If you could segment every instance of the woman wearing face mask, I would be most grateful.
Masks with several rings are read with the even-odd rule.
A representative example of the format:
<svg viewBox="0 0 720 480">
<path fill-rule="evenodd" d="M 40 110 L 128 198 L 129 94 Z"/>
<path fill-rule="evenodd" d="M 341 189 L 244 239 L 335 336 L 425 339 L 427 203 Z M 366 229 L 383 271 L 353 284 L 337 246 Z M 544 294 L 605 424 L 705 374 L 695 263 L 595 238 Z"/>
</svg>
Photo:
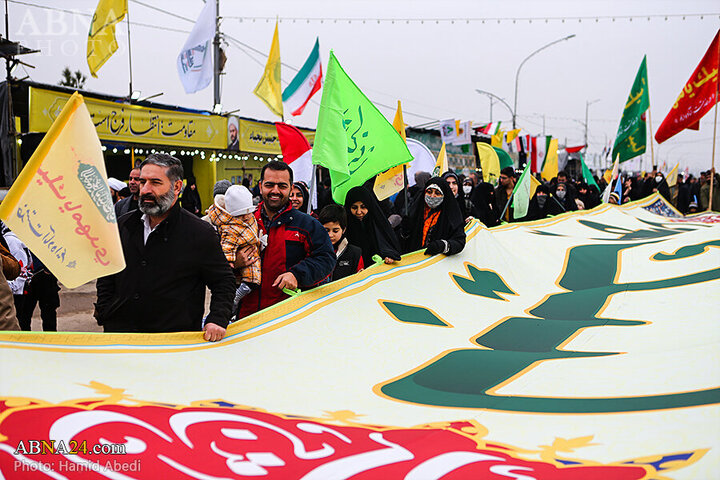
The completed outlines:
<svg viewBox="0 0 720 480">
<path fill-rule="evenodd" d="M 363 264 L 367 267 L 373 265 L 373 255 L 379 255 L 386 264 L 391 264 L 401 259 L 399 242 L 374 193 L 362 185 L 349 190 L 346 196 L 345 205 L 347 216 L 347 228 L 345 234 L 349 243 L 358 247 L 362 250 Z"/>
<path fill-rule="evenodd" d="M 654 184 L 652 188 L 652 193 L 659 192 L 668 202 L 672 202 L 672 196 L 669 187 L 665 178 L 661 171 L 657 173 L 654 179 Z"/>
<path fill-rule="evenodd" d="M 549 186 L 542 184 L 537 187 L 534 195 L 529 202 L 527 215 L 516 221 L 530 221 L 543 219 L 549 216 L 553 216 L 563 212 L 563 208 L 550 194 Z"/>
<path fill-rule="evenodd" d="M 472 179 L 468 178 L 465 178 L 462 183 L 462 191 L 459 195 L 459 201 L 463 204 L 464 208 L 464 212 L 463 216 L 466 223 L 467 223 L 474 218 L 478 218 L 479 214 L 476 208 L 471 199 L 472 194 L 474 186 Z M 460 209 L 463 211 L 463 208 Z"/>
<path fill-rule="evenodd" d="M 464 228 L 464 220 L 457 202 L 448 183 L 443 178 L 433 177 L 427 183 L 423 195 L 417 195 L 410 207 L 409 215 L 403 222 L 404 252 L 411 252 L 425 248 L 425 255 L 433 255 L 441 253 L 447 255 L 456 254 L 463 250 L 466 240 Z"/>
<path fill-rule="evenodd" d="M 558 183 L 555 189 L 555 199 L 562 207 L 563 211 L 574 211 L 578 208 L 574 197 L 567 187 L 566 183 Z"/>
</svg>

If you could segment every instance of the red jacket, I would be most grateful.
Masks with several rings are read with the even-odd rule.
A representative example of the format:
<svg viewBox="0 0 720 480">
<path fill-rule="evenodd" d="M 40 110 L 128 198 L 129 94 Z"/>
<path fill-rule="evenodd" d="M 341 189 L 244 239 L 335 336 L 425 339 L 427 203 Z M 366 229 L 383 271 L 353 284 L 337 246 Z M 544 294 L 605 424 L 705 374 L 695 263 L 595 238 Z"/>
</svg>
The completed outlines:
<svg viewBox="0 0 720 480">
<path fill-rule="evenodd" d="M 293 208 L 289 201 L 287 206 L 270 221 L 265 215 L 262 202 L 255 212 L 260 236 L 267 234 L 267 246 L 261 251 L 261 266 L 262 278 L 260 288 L 254 290 L 243 299 L 238 318 L 242 318 L 288 298 L 286 294 L 272 285 L 278 276 L 286 272 L 292 272 L 298 281 L 298 287 L 303 290 L 328 282 L 335 267 L 336 259 L 332 244 L 326 231 L 318 220 Z"/>
</svg>

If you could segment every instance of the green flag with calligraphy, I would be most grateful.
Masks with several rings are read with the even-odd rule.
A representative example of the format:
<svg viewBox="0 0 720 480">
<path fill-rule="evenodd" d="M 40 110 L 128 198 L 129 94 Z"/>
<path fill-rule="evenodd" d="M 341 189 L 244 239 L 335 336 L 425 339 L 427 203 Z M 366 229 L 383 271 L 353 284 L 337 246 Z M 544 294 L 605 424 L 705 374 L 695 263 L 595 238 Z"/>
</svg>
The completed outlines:
<svg viewBox="0 0 720 480">
<path fill-rule="evenodd" d="M 624 162 L 642 154 L 646 151 L 647 141 L 647 130 L 645 118 L 645 113 L 649 107 L 648 81 L 647 74 L 646 57 L 644 57 L 632 87 L 630 94 L 626 103 L 613 147 L 612 158 L 619 156 L 620 162 Z"/>
<path fill-rule="evenodd" d="M 339 204 L 343 204 L 348 190 L 365 182 L 378 174 L 395 166 L 409 162 L 413 159 L 404 140 L 392 125 L 370 101 L 347 75 L 331 50 L 322 96 L 312 157 L 313 163 L 328 168 L 330 172 L 333 199 Z"/>
</svg>

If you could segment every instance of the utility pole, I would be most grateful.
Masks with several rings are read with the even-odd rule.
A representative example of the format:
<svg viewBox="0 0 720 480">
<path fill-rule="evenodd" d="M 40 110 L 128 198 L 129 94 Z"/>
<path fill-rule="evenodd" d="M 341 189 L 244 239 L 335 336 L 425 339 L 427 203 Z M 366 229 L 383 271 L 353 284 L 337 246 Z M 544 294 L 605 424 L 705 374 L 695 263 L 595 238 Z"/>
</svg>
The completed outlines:
<svg viewBox="0 0 720 480">
<path fill-rule="evenodd" d="M 220 27 L 219 4 L 219 0 L 215 0 L 216 4 L 216 24 L 215 35 L 213 43 L 214 49 L 213 55 L 214 63 L 214 98 L 213 111 L 219 108 L 218 105 L 221 104 L 220 83 L 221 66 L 220 63 Z"/>
<path fill-rule="evenodd" d="M 128 44 L 128 50 L 129 72 L 129 90 L 128 99 L 133 98 L 133 86 L 132 67 L 131 44 L 130 25 L 130 21 L 129 14 L 130 10 L 129 7 L 126 11 L 127 32 Z"/>
</svg>

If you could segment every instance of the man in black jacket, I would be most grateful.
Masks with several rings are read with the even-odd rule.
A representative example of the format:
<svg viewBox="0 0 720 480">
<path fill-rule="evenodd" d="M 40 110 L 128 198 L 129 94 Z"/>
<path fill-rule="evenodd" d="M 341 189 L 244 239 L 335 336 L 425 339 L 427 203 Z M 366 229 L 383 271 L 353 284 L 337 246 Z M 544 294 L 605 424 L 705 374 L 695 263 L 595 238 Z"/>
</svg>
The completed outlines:
<svg viewBox="0 0 720 480">
<path fill-rule="evenodd" d="M 222 340 L 230 317 L 234 294 L 234 277 L 212 226 L 180 207 L 178 197 L 182 189 L 183 168 L 179 160 L 169 155 L 153 153 L 141 164 L 139 209 L 123 216 L 119 221 L 120 236 L 127 268 L 119 273 L 99 279 L 97 283 L 98 300 L 95 306 L 95 317 L 106 332 L 158 332 L 205 331 L 204 338 L 209 341 Z M 211 291 L 210 312 L 202 329 L 206 285 Z"/>
</svg>

